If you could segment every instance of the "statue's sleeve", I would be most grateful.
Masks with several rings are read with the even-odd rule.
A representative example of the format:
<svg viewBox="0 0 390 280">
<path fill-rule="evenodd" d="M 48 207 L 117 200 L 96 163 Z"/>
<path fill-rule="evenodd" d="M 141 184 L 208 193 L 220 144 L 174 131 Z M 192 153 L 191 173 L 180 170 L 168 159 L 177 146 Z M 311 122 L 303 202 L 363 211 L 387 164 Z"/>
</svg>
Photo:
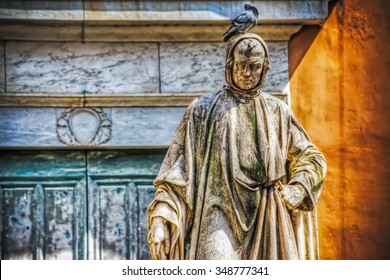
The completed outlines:
<svg viewBox="0 0 390 280">
<path fill-rule="evenodd" d="M 186 225 L 187 208 L 183 200 L 179 198 L 168 184 L 162 184 L 158 185 L 155 198 L 149 207 L 148 220 L 148 227 L 150 228 L 154 218 L 160 217 L 169 223 L 170 239 L 171 248 L 168 257 L 169 260 L 177 259 L 175 260 L 184 259 L 184 244 Z M 148 242 L 150 237 L 150 233 L 149 231 Z"/>
<path fill-rule="evenodd" d="M 170 223 L 171 243 L 172 244 L 169 259 L 184 259 L 184 238 L 192 222 L 194 199 L 196 191 L 196 158 L 202 153 L 198 152 L 200 143 L 198 135 L 201 122 L 198 112 L 192 103 L 185 113 L 177 129 L 163 162 L 158 175 L 154 182 L 156 190 L 156 195 L 149 208 L 148 215 L 149 230 L 154 217 L 161 217 Z"/>
<path fill-rule="evenodd" d="M 290 117 L 288 135 L 288 141 L 289 139 L 287 159 L 289 163 L 288 171 L 289 175 L 289 185 L 301 185 L 304 187 L 308 194 L 298 208 L 302 210 L 310 211 L 314 209 L 320 194 L 326 171 L 326 165 L 324 157 L 318 150 L 315 145 L 311 143 L 309 138 L 306 132 L 291 113 Z"/>
</svg>

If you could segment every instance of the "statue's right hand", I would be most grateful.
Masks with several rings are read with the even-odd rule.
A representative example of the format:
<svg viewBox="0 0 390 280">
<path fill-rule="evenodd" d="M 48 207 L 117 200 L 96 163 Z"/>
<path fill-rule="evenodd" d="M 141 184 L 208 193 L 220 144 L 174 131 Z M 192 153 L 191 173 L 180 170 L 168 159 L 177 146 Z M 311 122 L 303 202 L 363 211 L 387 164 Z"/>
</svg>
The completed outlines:
<svg viewBox="0 0 390 280">
<path fill-rule="evenodd" d="M 159 217 L 155 217 L 152 222 L 150 230 L 149 240 L 150 246 L 150 250 L 152 258 L 156 260 L 164 260 L 168 259 L 170 248 L 170 237 L 169 228 L 167 223 L 164 218 Z"/>
</svg>

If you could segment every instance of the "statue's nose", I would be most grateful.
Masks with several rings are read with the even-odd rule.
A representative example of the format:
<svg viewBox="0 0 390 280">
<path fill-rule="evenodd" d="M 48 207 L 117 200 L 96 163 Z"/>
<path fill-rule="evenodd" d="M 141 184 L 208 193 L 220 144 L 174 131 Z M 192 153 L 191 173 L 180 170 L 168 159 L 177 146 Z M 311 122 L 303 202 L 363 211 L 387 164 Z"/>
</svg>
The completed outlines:
<svg viewBox="0 0 390 280">
<path fill-rule="evenodd" d="M 249 65 L 246 65 L 244 69 L 244 75 L 246 76 L 250 76 L 251 75 L 251 71 Z"/>
</svg>

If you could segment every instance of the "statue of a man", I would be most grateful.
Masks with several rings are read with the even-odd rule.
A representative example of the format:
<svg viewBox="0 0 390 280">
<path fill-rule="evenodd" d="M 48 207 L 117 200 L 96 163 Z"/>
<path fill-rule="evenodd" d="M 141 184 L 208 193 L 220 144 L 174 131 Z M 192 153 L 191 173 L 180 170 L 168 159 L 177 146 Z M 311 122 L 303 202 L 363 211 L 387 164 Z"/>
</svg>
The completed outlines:
<svg viewBox="0 0 390 280">
<path fill-rule="evenodd" d="M 267 46 L 260 36 L 251 33 L 237 36 L 230 41 L 227 50 L 225 75 L 227 84 L 219 89 L 196 99 L 188 108 L 176 132 L 154 184 L 156 188 L 156 196 L 149 209 L 149 241 L 152 259 L 319 259 L 318 248 L 316 206 L 325 174 L 326 166 L 323 156 L 310 141 L 308 136 L 286 104 L 276 98 L 259 91 L 265 84 L 266 74 L 270 67 Z"/>
</svg>

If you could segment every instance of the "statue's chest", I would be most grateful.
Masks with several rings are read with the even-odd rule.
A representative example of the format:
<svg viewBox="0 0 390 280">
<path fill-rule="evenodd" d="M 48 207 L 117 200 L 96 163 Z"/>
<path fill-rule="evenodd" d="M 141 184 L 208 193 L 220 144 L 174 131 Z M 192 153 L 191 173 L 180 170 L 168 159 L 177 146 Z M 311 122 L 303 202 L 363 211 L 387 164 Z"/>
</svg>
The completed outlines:
<svg viewBox="0 0 390 280">
<path fill-rule="evenodd" d="M 256 111 L 253 101 L 248 103 L 241 103 L 231 107 L 220 120 L 216 127 L 217 143 L 221 161 L 225 161 L 234 176 L 238 177 L 244 181 L 256 181 L 264 176 L 265 172 L 262 151 L 263 150 L 260 146 L 262 142 L 260 138 L 264 130 L 260 127 L 262 125 L 256 115 L 260 112 Z"/>
</svg>

